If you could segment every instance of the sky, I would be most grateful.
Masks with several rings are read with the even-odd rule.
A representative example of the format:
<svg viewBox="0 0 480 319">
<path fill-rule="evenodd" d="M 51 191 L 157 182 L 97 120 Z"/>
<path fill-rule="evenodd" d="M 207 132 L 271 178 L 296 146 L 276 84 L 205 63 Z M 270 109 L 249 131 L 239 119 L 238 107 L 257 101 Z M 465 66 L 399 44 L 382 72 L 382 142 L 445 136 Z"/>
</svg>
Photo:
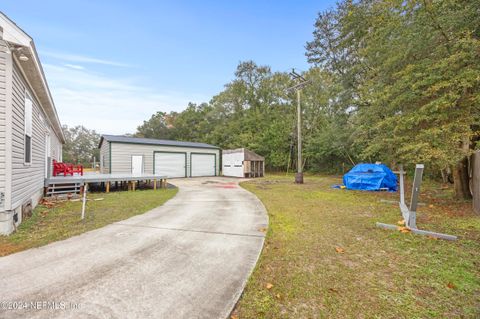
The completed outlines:
<svg viewBox="0 0 480 319">
<path fill-rule="evenodd" d="M 61 122 L 69 126 L 82 125 L 103 134 L 117 134 L 134 133 L 137 127 L 157 111 L 183 111 L 189 102 L 199 103 L 206 102 L 223 90 L 224 86 L 233 79 L 236 67 L 240 61 L 252 60 L 261 65 L 269 65 L 273 71 L 304 70 L 309 68 L 305 55 L 305 43 L 311 40 L 317 13 L 333 6 L 335 1 L 252 0 L 236 1 L 176 1 L 50 0 L 4 0 L 0 9 L 34 39 Z"/>
</svg>

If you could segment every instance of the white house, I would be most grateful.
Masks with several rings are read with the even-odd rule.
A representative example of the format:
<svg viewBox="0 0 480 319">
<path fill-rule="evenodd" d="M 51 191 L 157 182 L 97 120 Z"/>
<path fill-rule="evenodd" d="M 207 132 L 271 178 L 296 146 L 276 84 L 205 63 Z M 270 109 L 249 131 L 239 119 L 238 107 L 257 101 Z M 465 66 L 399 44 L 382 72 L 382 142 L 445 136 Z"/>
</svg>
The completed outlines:
<svg viewBox="0 0 480 319">
<path fill-rule="evenodd" d="M 62 160 L 62 145 L 65 141 L 61 126 L 49 88 L 39 59 L 32 38 L 21 29 L 4 14 L 0 12 L 0 234 L 8 234 L 12 232 L 37 204 L 43 194 L 44 181 L 49 171 L 48 164 L 50 159 Z"/>
</svg>

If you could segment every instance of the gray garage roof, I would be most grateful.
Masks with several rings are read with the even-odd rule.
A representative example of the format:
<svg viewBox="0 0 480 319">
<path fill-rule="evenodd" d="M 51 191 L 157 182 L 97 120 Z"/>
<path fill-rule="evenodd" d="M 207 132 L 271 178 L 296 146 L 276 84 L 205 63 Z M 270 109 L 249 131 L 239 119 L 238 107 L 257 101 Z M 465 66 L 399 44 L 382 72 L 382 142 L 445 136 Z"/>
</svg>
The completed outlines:
<svg viewBox="0 0 480 319">
<path fill-rule="evenodd" d="M 149 138 L 141 138 L 124 136 L 116 135 L 102 135 L 99 145 L 99 148 L 103 141 L 123 143 L 140 144 L 155 145 L 168 146 L 185 147 L 189 147 L 211 149 L 220 149 L 219 147 L 212 145 L 204 143 L 192 142 L 179 141 L 171 140 L 153 139 Z"/>
</svg>

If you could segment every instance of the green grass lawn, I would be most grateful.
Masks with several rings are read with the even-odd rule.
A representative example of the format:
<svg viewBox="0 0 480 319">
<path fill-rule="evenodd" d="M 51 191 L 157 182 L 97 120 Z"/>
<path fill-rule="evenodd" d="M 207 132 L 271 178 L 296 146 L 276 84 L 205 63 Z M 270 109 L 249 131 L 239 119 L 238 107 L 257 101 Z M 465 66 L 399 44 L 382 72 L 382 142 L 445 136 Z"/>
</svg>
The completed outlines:
<svg viewBox="0 0 480 319">
<path fill-rule="evenodd" d="M 260 259 L 232 316 L 240 318 L 480 318 L 480 218 L 474 216 L 469 203 L 451 201 L 451 190 L 431 182 L 425 182 L 420 198 L 426 205 L 419 207 L 417 222 L 419 228 L 461 236 L 459 241 L 453 242 L 432 239 L 427 237 L 376 228 L 375 221 L 395 224 L 402 219 L 397 205 L 380 202 L 380 199 L 397 200 L 398 193 L 383 193 L 360 192 L 332 189 L 330 185 L 341 183 L 340 178 L 326 177 L 306 177 L 304 186 L 293 184 L 293 177 L 273 176 L 244 183 L 243 187 L 257 195 L 264 204 L 269 213 L 270 223 L 264 248 Z"/>
<path fill-rule="evenodd" d="M 161 205 L 177 193 L 177 188 L 171 189 L 149 190 L 125 191 L 106 193 L 89 193 L 85 220 L 81 221 L 81 201 L 72 201 L 54 202 L 53 207 L 48 207 L 41 204 L 36 207 L 32 216 L 21 224 L 15 233 L 9 236 L 0 236 L 0 257 L 26 249 L 42 246 L 52 242 L 68 238 L 136 215 L 141 214 Z"/>
</svg>

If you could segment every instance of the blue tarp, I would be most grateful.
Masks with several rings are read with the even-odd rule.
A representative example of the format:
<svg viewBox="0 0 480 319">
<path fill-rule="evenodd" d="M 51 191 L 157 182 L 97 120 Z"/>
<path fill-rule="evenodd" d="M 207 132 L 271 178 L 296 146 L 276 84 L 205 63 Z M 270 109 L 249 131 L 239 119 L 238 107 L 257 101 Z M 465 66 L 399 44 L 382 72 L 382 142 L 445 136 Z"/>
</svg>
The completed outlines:
<svg viewBox="0 0 480 319">
<path fill-rule="evenodd" d="M 347 173 L 343 176 L 343 182 L 347 189 L 354 190 L 358 190 L 377 191 L 381 189 L 387 189 L 394 192 L 397 190 L 397 177 L 388 167 L 383 164 L 372 164 L 364 163 L 355 166 Z"/>
</svg>

